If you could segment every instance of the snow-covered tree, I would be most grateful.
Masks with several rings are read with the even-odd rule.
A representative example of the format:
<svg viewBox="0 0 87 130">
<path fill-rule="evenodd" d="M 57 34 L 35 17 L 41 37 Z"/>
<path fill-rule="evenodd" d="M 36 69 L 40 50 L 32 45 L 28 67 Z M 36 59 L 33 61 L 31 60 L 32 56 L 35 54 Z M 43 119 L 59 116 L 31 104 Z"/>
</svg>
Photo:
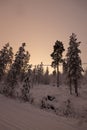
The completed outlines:
<svg viewBox="0 0 87 130">
<path fill-rule="evenodd" d="M 31 80 L 32 76 L 31 71 L 32 73 L 31 68 L 31 66 L 29 66 L 28 73 L 27 71 L 24 77 L 24 80 L 22 90 L 21 88 L 22 95 L 22 99 L 25 101 L 29 101 L 29 96 L 31 85 L 32 80 L 31 82 L 32 78 Z"/>
<path fill-rule="evenodd" d="M 13 65 L 16 69 L 16 74 L 19 75 L 23 70 L 24 72 L 27 67 L 28 61 L 29 63 L 30 55 L 28 51 L 25 51 L 25 48 L 26 44 L 24 43 L 23 42 L 21 47 L 19 47 L 19 49 L 15 56 L 14 64 Z"/>
<path fill-rule="evenodd" d="M 44 73 L 43 62 L 41 62 L 40 65 L 37 66 L 38 74 L 38 83 L 43 83 L 43 77 Z"/>
<path fill-rule="evenodd" d="M 32 71 L 33 84 L 36 84 L 38 81 L 38 73 L 37 66 L 35 65 Z"/>
<path fill-rule="evenodd" d="M 26 70 L 26 68 L 28 64 L 30 58 L 30 54 L 29 53 L 25 51 L 25 45 L 27 44 L 23 43 L 22 44 L 21 48 L 20 46 L 18 52 L 16 53 L 14 62 L 11 67 L 11 68 L 8 73 L 7 78 L 7 84 L 8 84 L 6 88 L 6 93 L 11 96 L 13 95 L 14 91 L 15 85 L 17 82 L 17 81 L 20 77 L 23 71 L 24 73 Z"/>
<path fill-rule="evenodd" d="M 8 72 L 8 70 L 10 67 L 12 63 L 13 57 L 13 51 L 12 46 L 11 48 L 8 42 L 6 45 L 5 43 L 5 45 L 1 51 L 0 52 L 0 81 L 4 75 L 7 70 Z"/>
<path fill-rule="evenodd" d="M 35 67 L 33 70 L 34 78 L 34 82 L 39 84 L 42 83 L 43 83 L 43 79 L 44 73 L 43 63 L 42 62 L 36 66 Z"/>
<path fill-rule="evenodd" d="M 81 52 L 79 48 L 81 42 L 77 42 L 77 39 L 75 34 L 73 32 L 72 35 L 70 37 L 69 45 L 67 55 L 66 54 L 67 58 L 67 71 L 70 87 L 70 93 L 72 93 L 72 86 L 70 85 L 74 84 L 75 92 L 78 97 L 78 80 L 79 80 L 81 76 L 81 72 L 83 71 L 81 59 L 79 55 Z"/>
<path fill-rule="evenodd" d="M 53 49 L 54 49 L 51 55 L 52 59 L 53 59 L 52 66 L 52 67 L 57 68 L 57 87 L 59 87 L 59 63 L 63 62 L 62 61 L 62 53 L 63 53 L 65 49 L 64 48 L 63 43 L 57 40 L 55 43 L 55 46 L 54 44 Z"/>
</svg>

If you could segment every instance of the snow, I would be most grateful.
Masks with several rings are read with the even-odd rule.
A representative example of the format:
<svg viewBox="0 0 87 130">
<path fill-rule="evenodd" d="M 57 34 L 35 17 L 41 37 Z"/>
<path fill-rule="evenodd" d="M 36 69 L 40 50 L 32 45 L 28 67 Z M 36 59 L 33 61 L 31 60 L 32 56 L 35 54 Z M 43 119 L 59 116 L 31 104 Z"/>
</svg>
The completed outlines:
<svg viewBox="0 0 87 130">
<path fill-rule="evenodd" d="M 5 97 L 2 95 L 0 95 L 0 130 L 87 130 L 87 91 L 86 87 L 81 90 L 79 98 L 74 95 L 71 96 L 68 91 L 68 88 L 64 86 L 60 86 L 60 88 L 52 87 L 54 86 L 38 85 L 40 86 L 35 86 L 32 88 L 31 89 L 31 98 L 33 98 L 33 100 L 32 104 L 18 100 L 12 99 Z M 45 108 L 46 109 L 40 109 L 41 103 L 41 99 L 42 101 L 43 97 L 47 97 L 47 95 L 51 95 L 56 97 L 55 98 L 53 101 L 46 100 L 46 104 L 50 104 L 53 105 L 56 111 L 56 114 L 54 110 L 53 110 Z M 63 110 L 65 110 L 66 102 L 69 99 L 71 102 L 71 106 L 73 111 L 72 111 L 75 115 L 72 116 L 72 114 L 68 116 L 64 115 Z M 57 109 L 60 110 L 62 111 L 57 111 Z"/>
<path fill-rule="evenodd" d="M 45 111 L 42 112 L 41 110 L 37 109 L 30 105 L 26 103 L 20 103 L 16 101 L 9 99 L 6 98 L 0 95 L 0 129 L 3 130 L 55 130 L 59 129 L 63 130 L 67 129 L 68 130 L 75 130 L 73 129 L 77 130 L 77 128 L 69 121 L 63 120 L 65 119 L 60 118 L 53 114 L 45 112 Z"/>
<path fill-rule="evenodd" d="M 45 103 L 48 104 L 49 104 L 55 107 L 56 111 L 58 108 L 58 110 L 62 110 L 58 112 L 60 114 L 58 115 L 63 115 L 62 111 L 65 111 L 66 108 L 67 110 L 67 104 L 69 99 L 70 103 L 70 106 L 72 110 L 71 116 L 80 117 L 78 118 L 85 116 L 86 120 L 87 118 L 87 90 L 86 86 L 81 88 L 79 88 L 79 96 L 77 97 L 73 94 L 74 95 L 70 95 L 69 90 L 69 88 L 67 86 L 63 85 L 58 88 L 56 87 L 51 86 L 53 85 L 48 86 L 50 85 L 40 85 L 38 86 L 34 86 L 33 90 L 32 88 L 31 91 L 31 98 L 35 99 L 34 100 L 33 104 L 36 106 L 39 106 L 39 108 L 41 104 L 41 100 L 45 98 L 49 95 L 53 96 L 56 98 L 53 101 L 45 100 Z"/>
</svg>

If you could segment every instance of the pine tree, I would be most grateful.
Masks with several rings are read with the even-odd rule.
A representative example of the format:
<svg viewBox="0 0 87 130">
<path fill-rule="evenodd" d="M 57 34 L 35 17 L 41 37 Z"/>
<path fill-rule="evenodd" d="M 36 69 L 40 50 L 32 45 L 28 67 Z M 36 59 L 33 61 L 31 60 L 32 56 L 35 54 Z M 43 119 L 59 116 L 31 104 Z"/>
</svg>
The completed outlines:
<svg viewBox="0 0 87 130">
<path fill-rule="evenodd" d="M 52 67 L 57 68 L 57 87 L 59 87 L 59 63 L 63 62 L 62 61 L 62 54 L 64 51 L 65 50 L 63 46 L 63 43 L 57 40 L 55 43 L 56 44 L 52 47 L 54 48 L 52 55 L 51 53 L 52 60 L 53 58 Z"/>
<path fill-rule="evenodd" d="M 66 54 L 67 58 L 67 71 L 70 87 L 70 94 L 72 94 L 72 86 L 70 85 L 74 84 L 75 92 L 78 97 L 78 80 L 79 80 L 81 76 L 81 72 L 83 71 L 81 59 L 79 55 L 81 52 L 79 48 L 78 48 L 81 42 L 77 42 L 77 39 L 75 34 L 73 32 L 72 35 L 70 37 L 69 45 L 67 55 Z"/>
<path fill-rule="evenodd" d="M 26 53 L 25 48 L 26 44 L 24 43 L 22 43 L 22 45 L 19 49 L 15 56 L 15 60 L 13 66 L 15 66 L 16 70 L 16 74 L 19 75 L 23 70 L 24 72 L 27 67 L 28 61 L 29 63 L 30 55 L 28 51 Z"/>
<path fill-rule="evenodd" d="M 30 70 L 31 66 L 29 66 L 28 72 L 26 72 L 24 80 L 22 90 L 21 88 L 22 92 L 22 99 L 25 101 L 29 101 L 29 96 L 31 85 L 31 68 Z"/>
<path fill-rule="evenodd" d="M 35 65 L 32 72 L 33 84 L 36 84 L 38 81 L 38 73 L 37 66 Z"/>
<path fill-rule="evenodd" d="M 13 57 L 13 51 L 12 46 L 11 48 L 8 42 L 6 45 L 5 43 L 5 45 L 1 51 L 0 52 L 0 81 L 4 75 L 7 70 L 8 72 L 8 70 L 10 67 L 12 63 Z"/>
<path fill-rule="evenodd" d="M 21 48 L 20 46 L 18 52 L 16 53 L 14 62 L 11 67 L 11 68 L 8 73 L 7 78 L 7 85 L 8 83 L 7 87 L 9 88 L 6 88 L 6 93 L 11 96 L 13 96 L 14 92 L 15 85 L 17 84 L 17 81 L 20 77 L 22 73 L 22 72 L 27 71 L 25 69 L 28 63 L 30 56 L 30 54 L 29 53 L 25 51 L 25 45 L 27 44 L 23 43 L 22 44 Z"/>
</svg>

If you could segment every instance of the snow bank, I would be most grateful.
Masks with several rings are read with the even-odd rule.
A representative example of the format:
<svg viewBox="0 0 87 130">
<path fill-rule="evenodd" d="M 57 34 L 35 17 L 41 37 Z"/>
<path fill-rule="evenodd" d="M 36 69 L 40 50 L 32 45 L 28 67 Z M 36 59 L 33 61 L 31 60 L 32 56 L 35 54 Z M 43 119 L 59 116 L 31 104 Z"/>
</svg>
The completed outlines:
<svg viewBox="0 0 87 130">
<path fill-rule="evenodd" d="M 84 130 L 82 129 L 86 130 L 87 128 L 87 124 L 81 122 L 81 123 L 76 120 L 77 119 L 72 119 L 60 117 L 55 115 L 56 114 L 45 112 L 47 111 L 43 111 L 34 107 L 28 103 L 23 103 L 22 101 L 22 103 L 16 100 L 16 101 L 12 99 L 7 98 L 1 95 L 0 96 L 0 130 Z"/>
</svg>

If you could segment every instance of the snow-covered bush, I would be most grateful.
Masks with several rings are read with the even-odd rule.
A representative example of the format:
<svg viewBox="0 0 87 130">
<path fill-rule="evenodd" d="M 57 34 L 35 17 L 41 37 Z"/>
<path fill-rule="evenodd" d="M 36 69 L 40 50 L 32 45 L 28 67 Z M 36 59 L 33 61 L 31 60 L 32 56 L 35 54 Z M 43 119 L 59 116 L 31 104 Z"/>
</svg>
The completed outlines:
<svg viewBox="0 0 87 130">
<path fill-rule="evenodd" d="M 48 95 L 47 96 L 42 98 L 41 103 L 41 109 L 49 109 L 55 111 L 55 108 L 53 104 L 52 105 L 52 101 L 56 98 L 54 96 Z"/>
</svg>

